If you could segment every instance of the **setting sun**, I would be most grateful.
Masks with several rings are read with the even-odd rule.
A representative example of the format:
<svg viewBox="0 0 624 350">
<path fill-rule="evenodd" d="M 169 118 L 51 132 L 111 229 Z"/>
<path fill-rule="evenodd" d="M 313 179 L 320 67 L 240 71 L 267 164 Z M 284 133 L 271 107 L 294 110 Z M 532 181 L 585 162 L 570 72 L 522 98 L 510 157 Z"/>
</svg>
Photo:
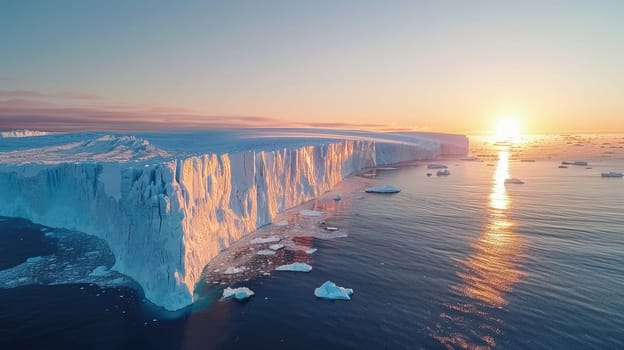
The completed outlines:
<svg viewBox="0 0 624 350">
<path fill-rule="evenodd" d="M 497 139 L 504 140 L 514 139 L 520 137 L 520 124 L 517 118 L 512 116 L 504 116 L 499 119 L 496 126 L 495 135 Z"/>
</svg>

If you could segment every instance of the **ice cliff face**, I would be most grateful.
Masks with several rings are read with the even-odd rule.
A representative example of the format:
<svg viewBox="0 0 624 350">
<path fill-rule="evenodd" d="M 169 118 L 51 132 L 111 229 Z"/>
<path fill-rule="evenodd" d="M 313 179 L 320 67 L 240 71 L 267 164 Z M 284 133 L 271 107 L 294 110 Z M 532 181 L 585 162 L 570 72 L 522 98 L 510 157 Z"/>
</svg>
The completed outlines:
<svg viewBox="0 0 624 350">
<path fill-rule="evenodd" d="M 162 153 L 160 158 L 147 158 L 152 162 L 123 161 L 101 162 L 97 161 L 79 162 L 36 162 L 10 163 L 5 152 L 0 154 L 0 215 L 22 217 L 45 225 L 73 229 L 94 234 L 106 240 L 116 258 L 114 269 L 135 279 L 142 287 L 149 300 L 170 310 L 180 309 L 192 303 L 193 290 L 205 265 L 223 249 L 260 226 L 267 224 L 281 211 L 312 199 L 329 190 L 345 177 L 363 168 L 412 160 L 436 158 L 451 146 L 453 152 L 466 153 L 467 142 L 465 138 L 449 142 L 424 138 L 414 138 L 412 143 L 363 139 L 336 140 L 307 146 L 178 157 Z M 132 150 L 149 148 L 150 154 L 161 152 L 138 139 L 114 139 L 110 147 L 105 147 L 99 154 L 103 154 L 121 144 L 133 143 Z M 97 139 L 83 144 L 88 150 L 90 143 L 108 141 Z"/>
</svg>

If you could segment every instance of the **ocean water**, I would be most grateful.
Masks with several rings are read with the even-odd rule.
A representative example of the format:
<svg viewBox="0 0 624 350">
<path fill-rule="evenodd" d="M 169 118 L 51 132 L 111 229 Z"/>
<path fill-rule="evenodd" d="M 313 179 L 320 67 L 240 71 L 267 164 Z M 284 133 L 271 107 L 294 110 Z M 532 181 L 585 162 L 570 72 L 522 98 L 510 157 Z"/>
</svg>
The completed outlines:
<svg viewBox="0 0 624 350">
<path fill-rule="evenodd" d="M 180 314 L 163 314 L 144 301 L 141 292 L 126 288 L 103 288 L 87 284 L 48 285 L 0 289 L 0 349 L 58 349 L 77 348 L 104 349 L 624 349 L 624 179 L 600 177 L 600 172 L 624 171 L 624 138 L 613 138 L 560 136 L 527 140 L 520 144 L 496 144 L 486 140 L 472 140 L 473 150 L 484 162 L 444 159 L 452 175 L 440 178 L 423 164 L 407 166 L 397 170 L 375 171 L 374 184 L 392 184 L 402 189 L 397 195 L 363 194 L 351 202 L 338 206 L 327 224 L 349 229 L 349 237 L 332 240 L 309 239 L 318 250 L 311 258 L 311 273 L 276 273 L 236 284 L 249 287 L 257 294 L 246 302 L 217 301 L 222 290 L 201 288 L 202 301 Z M 7 218 L 0 225 L 0 269 L 10 268 L 30 257 L 48 254 L 55 245 L 35 224 Z M 313 290 L 327 280 L 355 290 L 352 301 L 327 301 L 314 298 Z M 558 167 L 562 160 L 589 160 L 591 169 L 584 166 Z M 507 177 L 521 178 L 525 184 L 504 184 Z"/>
</svg>

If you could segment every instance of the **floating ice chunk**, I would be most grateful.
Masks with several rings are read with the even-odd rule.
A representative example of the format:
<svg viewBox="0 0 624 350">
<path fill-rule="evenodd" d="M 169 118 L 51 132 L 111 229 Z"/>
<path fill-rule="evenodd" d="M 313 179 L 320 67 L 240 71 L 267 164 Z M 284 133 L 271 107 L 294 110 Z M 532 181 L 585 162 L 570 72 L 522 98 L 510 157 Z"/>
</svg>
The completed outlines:
<svg viewBox="0 0 624 350">
<path fill-rule="evenodd" d="M 274 245 L 270 245 L 269 248 L 274 251 L 276 251 L 285 247 L 284 246 L 283 244 L 272 244 Z"/>
<path fill-rule="evenodd" d="M 448 168 L 448 166 L 443 164 L 428 164 L 428 169 L 444 169 Z"/>
<path fill-rule="evenodd" d="M 517 178 L 508 178 L 510 179 L 505 179 L 504 183 L 507 184 L 524 184 L 524 181 L 521 180 Z"/>
<path fill-rule="evenodd" d="M 558 168 L 569 168 L 565 165 L 559 165 Z"/>
<path fill-rule="evenodd" d="M 264 249 L 256 252 L 257 255 L 275 255 L 275 251 L 273 250 L 268 250 Z"/>
<path fill-rule="evenodd" d="M 41 227 L 40 232 L 44 232 L 48 231 L 48 228 L 42 228 Z"/>
<path fill-rule="evenodd" d="M 235 274 L 243 272 L 247 270 L 244 266 L 239 268 L 235 267 L 228 267 L 224 272 L 224 274 Z"/>
<path fill-rule="evenodd" d="M 314 253 L 319 249 L 315 248 L 311 248 L 304 251 L 308 254 L 312 254 Z"/>
<path fill-rule="evenodd" d="M 250 241 L 251 244 L 260 244 L 269 243 L 278 242 L 282 239 L 280 237 L 276 236 L 268 236 L 270 237 L 260 238 L 256 238 Z"/>
<path fill-rule="evenodd" d="M 426 176 L 430 177 L 431 175 L 432 177 L 432 173 L 426 173 Z"/>
<path fill-rule="evenodd" d="M 620 178 L 624 177 L 624 174 L 620 172 L 609 172 L 607 173 L 602 173 L 601 176 L 604 177 L 609 177 Z"/>
<path fill-rule="evenodd" d="M 335 201 L 339 201 L 341 200 L 341 196 L 338 194 L 334 196 L 333 200 Z"/>
<path fill-rule="evenodd" d="M 89 275 L 90 276 L 96 277 L 103 276 L 107 275 L 110 272 L 106 266 L 99 266 L 95 268 Z"/>
<path fill-rule="evenodd" d="M 368 188 L 365 189 L 365 192 L 370 193 L 397 193 L 401 190 L 391 185 L 384 185 L 382 186 L 376 186 Z"/>
<path fill-rule="evenodd" d="M 300 211 L 300 214 L 306 216 L 318 217 L 323 215 L 323 212 L 321 211 L 311 210 L 305 209 Z"/>
<path fill-rule="evenodd" d="M 587 166 L 590 164 L 586 161 L 575 161 L 571 164 L 573 165 L 580 166 Z"/>
<path fill-rule="evenodd" d="M 323 228 L 327 231 L 338 231 L 338 228 L 336 227 L 326 226 L 328 227 Z"/>
<path fill-rule="evenodd" d="M 43 259 L 43 257 L 39 256 L 35 257 L 31 257 L 26 260 L 26 262 L 31 263 L 37 263 L 42 261 Z"/>
<path fill-rule="evenodd" d="M 336 286 L 336 284 L 330 281 L 326 281 L 324 284 L 314 290 L 314 295 L 319 298 L 337 300 L 335 299 L 344 300 L 350 300 L 350 296 L 353 294 L 353 290 L 349 288 L 345 288 Z"/>
<path fill-rule="evenodd" d="M 274 224 L 274 225 L 279 226 L 286 226 L 288 225 L 288 221 L 284 220 L 283 220 L 281 221 L 280 221 Z"/>
<path fill-rule="evenodd" d="M 235 298 L 237 300 L 243 300 L 248 298 L 254 295 L 255 294 L 253 291 L 246 287 L 233 288 L 227 287 L 223 292 L 223 299 Z"/>
<path fill-rule="evenodd" d="M 304 272 L 308 272 L 312 270 L 312 266 L 308 265 L 309 264 L 296 262 L 295 263 L 284 265 L 279 266 L 274 270 L 281 271 Z"/>
<path fill-rule="evenodd" d="M 450 175 L 450 171 L 446 169 L 442 170 L 438 170 L 436 173 L 437 176 L 446 176 Z"/>
</svg>

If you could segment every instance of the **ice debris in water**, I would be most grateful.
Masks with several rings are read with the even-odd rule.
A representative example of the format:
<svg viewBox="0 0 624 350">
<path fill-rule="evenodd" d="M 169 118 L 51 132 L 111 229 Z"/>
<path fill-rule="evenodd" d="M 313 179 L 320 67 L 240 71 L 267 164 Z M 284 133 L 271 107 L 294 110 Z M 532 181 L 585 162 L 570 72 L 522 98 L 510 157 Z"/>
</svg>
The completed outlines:
<svg viewBox="0 0 624 350">
<path fill-rule="evenodd" d="M 366 188 L 365 192 L 370 193 L 397 193 L 401 190 L 391 185 L 384 185 L 382 186 L 376 186 L 368 188 Z"/>
<path fill-rule="evenodd" d="M 308 254 L 312 254 L 316 252 L 317 250 L 317 248 L 311 248 L 304 251 Z"/>
<path fill-rule="evenodd" d="M 223 299 L 228 299 L 232 297 L 233 297 L 237 300 L 243 300 L 252 296 L 255 294 L 253 291 L 246 287 L 233 288 L 227 287 L 227 288 L 223 290 Z"/>
<path fill-rule="evenodd" d="M 446 169 L 447 167 L 446 165 L 442 164 L 428 164 L 428 169 Z"/>
<path fill-rule="evenodd" d="M 335 201 L 339 201 L 341 200 L 341 196 L 338 194 L 334 196 L 333 200 Z"/>
<path fill-rule="evenodd" d="M 106 266 L 99 266 L 95 268 L 89 275 L 90 276 L 96 277 L 97 276 L 104 276 L 108 274 L 110 272 Z"/>
<path fill-rule="evenodd" d="M 257 255 L 275 255 L 275 251 L 273 250 L 268 250 L 264 249 L 256 252 Z"/>
<path fill-rule="evenodd" d="M 285 247 L 284 246 L 283 244 L 273 244 L 269 246 L 270 249 L 274 251 L 276 251 Z"/>
<path fill-rule="evenodd" d="M 312 266 L 308 265 L 309 264 L 296 262 L 295 263 L 284 265 L 279 266 L 274 270 L 281 271 L 304 272 L 308 272 L 312 270 Z"/>
<path fill-rule="evenodd" d="M 604 177 L 611 177 L 620 178 L 624 177 L 624 174 L 620 172 L 609 172 L 607 173 L 602 173 L 601 176 Z"/>
<path fill-rule="evenodd" d="M 251 244 L 260 244 L 269 243 L 278 242 L 282 239 L 280 237 L 276 236 L 268 236 L 270 237 L 260 238 L 256 238 L 250 241 Z"/>
<path fill-rule="evenodd" d="M 288 225 L 288 221 L 284 220 L 280 221 L 274 224 L 277 226 L 286 226 Z"/>
<path fill-rule="evenodd" d="M 338 228 L 337 227 L 327 226 L 324 229 L 327 231 L 338 231 Z"/>
<path fill-rule="evenodd" d="M 336 284 L 330 281 L 326 281 L 324 284 L 314 290 L 314 295 L 319 298 L 337 300 L 350 300 L 350 296 L 353 294 L 353 290 L 349 288 L 345 288 L 337 286 Z"/>
<path fill-rule="evenodd" d="M 306 216 L 318 217 L 323 215 L 323 212 L 321 211 L 311 210 L 305 209 L 300 211 L 300 214 Z"/>
<path fill-rule="evenodd" d="M 246 269 L 245 267 L 241 267 L 239 268 L 231 266 L 232 267 L 228 267 L 224 272 L 224 274 L 235 274 L 240 273 L 246 271 Z"/>
<path fill-rule="evenodd" d="M 507 184 L 524 184 L 524 181 L 521 180 L 517 178 L 508 178 L 510 179 L 505 179 L 504 183 Z"/>
<path fill-rule="evenodd" d="M 26 262 L 31 263 L 37 263 L 42 261 L 43 259 L 43 257 L 39 256 L 35 257 L 31 257 L 26 260 Z"/>
<path fill-rule="evenodd" d="M 436 173 L 437 176 L 446 176 L 450 175 L 450 171 L 447 169 L 443 169 L 445 170 L 438 170 Z"/>
</svg>

